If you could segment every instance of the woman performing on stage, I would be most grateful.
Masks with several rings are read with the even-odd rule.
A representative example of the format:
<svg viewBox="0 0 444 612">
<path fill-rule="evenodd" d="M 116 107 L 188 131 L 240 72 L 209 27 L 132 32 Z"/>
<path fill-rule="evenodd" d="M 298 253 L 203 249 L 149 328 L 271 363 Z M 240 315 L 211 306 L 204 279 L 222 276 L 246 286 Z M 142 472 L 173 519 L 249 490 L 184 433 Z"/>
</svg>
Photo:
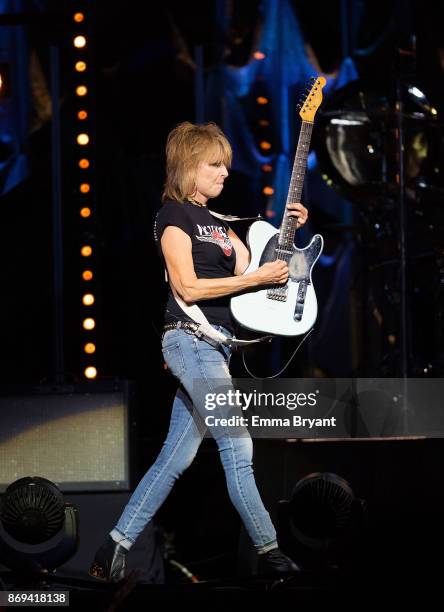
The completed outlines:
<svg viewBox="0 0 444 612">
<path fill-rule="evenodd" d="M 168 368 L 178 380 L 179 387 L 173 403 L 169 431 L 157 459 L 141 480 L 106 541 L 96 554 L 90 570 L 92 576 L 109 581 L 118 581 L 125 577 L 126 556 L 139 535 L 165 500 L 177 479 L 192 462 L 207 430 L 205 419 L 209 414 L 205 404 L 205 394 L 214 392 L 215 384 L 233 388 L 228 367 L 231 353 L 230 347 L 198 332 L 199 324 L 187 312 L 190 305 L 197 305 L 213 329 L 229 337 L 233 334 L 233 323 L 228 305 L 233 294 L 262 286 L 283 285 L 288 281 L 288 265 L 280 260 L 266 263 L 253 272 L 243 274 L 249 264 L 250 252 L 226 222 L 211 214 L 207 207 L 207 202 L 221 193 L 231 163 L 232 153 L 230 145 L 219 127 L 212 123 L 197 125 L 186 122 L 176 127 L 168 136 L 166 151 L 166 180 L 162 205 L 156 219 L 155 234 L 160 256 L 168 274 L 169 290 L 162 341 L 162 353 Z M 216 425 L 208 428 L 217 445 L 224 470 L 230 499 L 238 512 L 257 552 L 259 573 L 286 573 L 299 570 L 294 562 L 282 553 L 278 546 L 275 528 L 257 490 L 252 467 L 252 441 L 247 428 Z M 288 206 L 288 213 L 298 218 L 298 227 L 306 222 L 308 213 L 303 205 L 296 203 Z M 217 408 L 210 413 L 218 417 Z"/>
</svg>

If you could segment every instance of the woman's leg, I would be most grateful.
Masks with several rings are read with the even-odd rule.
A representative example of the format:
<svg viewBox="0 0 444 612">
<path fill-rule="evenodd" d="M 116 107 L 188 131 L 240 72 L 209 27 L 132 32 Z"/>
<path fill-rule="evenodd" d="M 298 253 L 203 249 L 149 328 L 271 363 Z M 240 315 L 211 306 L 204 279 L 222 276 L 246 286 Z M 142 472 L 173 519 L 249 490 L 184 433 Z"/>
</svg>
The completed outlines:
<svg viewBox="0 0 444 612">
<path fill-rule="evenodd" d="M 224 469 L 230 498 L 238 512 L 258 552 L 263 553 L 277 547 L 276 533 L 268 512 L 265 508 L 258 492 L 254 477 L 252 463 L 252 441 L 248 430 L 241 426 L 213 425 L 208 420 L 208 427 L 217 444 Z M 176 337 L 174 367 L 179 363 L 181 368 L 174 372 L 180 379 L 192 401 L 195 408 L 204 422 L 207 417 L 218 418 L 226 418 L 230 416 L 243 416 L 239 406 L 227 408 L 216 407 L 209 409 L 208 394 L 223 393 L 234 389 L 226 361 L 227 357 L 226 348 L 217 350 L 204 341 L 198 339 L 182 330 L 177 330 Z"/>
<path fill-rule="evenodd" d="M 110 534 L 114 541 L 118 542 L 128 550 L 165 500 L 177 479 L 192 462 L 202 441 L 206 428 L 200 416 L 194 412 L 191 400 L 183 388 L 179 387 L 173 403 L 172 413 L 167 437 L 155 462 L 141 480 L 125 508 L 116 526 Z"/>
</svg>

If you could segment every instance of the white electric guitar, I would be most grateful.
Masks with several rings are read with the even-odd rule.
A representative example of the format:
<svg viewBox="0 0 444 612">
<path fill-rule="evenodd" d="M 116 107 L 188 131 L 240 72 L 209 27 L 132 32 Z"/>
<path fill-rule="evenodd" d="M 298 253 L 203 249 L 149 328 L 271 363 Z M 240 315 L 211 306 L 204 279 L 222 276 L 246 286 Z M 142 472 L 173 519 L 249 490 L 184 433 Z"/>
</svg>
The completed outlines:
<svg viewBox="0 0 444 612">
<path fill-rule="evenodd" d="M 305 248 L 299 249 L 293 244 L 298 219 L 288 215 L 285 207 L 283 218 L 279 229 L 264 221 L 256 221 L 249 227 L 247 241 L 251 254 L 250 264 L 244 273 L 252 272 L 265 263 L 279 259 L 287 262 L 289 269 L 289 279 L 286 285 L 276 285 L 240 294 L 232 298 L 230 304 L 232 314 L 239 324 L 251 330 L 285 336 L 296 336 L 306 333 L 314 325 L 317 315 L 317 301 L 312 281 L 312 270 L 323 249 L 323 237 L 317 234 Z M 313 124 L 314 116 L 322 101 L 322 89 L 326 82 L 325 78 L 319 76 L 314 82 L 299 112 L 302 122 L 286 204 L 300 202 Z"/>
</svg>

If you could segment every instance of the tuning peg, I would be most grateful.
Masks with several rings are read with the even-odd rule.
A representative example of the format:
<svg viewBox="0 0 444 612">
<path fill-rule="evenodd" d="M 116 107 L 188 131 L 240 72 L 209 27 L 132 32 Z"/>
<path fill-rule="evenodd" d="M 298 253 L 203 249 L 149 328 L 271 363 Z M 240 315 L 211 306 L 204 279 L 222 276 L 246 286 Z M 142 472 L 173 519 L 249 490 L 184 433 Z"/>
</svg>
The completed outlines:
<svg viewBox="0 0 444 612">
<path fill-rule="evenodd" d="M 301 104 L 297 104 L 296 107 L 297 110 L 300 110 L 302 106 Z"/>
</svg>

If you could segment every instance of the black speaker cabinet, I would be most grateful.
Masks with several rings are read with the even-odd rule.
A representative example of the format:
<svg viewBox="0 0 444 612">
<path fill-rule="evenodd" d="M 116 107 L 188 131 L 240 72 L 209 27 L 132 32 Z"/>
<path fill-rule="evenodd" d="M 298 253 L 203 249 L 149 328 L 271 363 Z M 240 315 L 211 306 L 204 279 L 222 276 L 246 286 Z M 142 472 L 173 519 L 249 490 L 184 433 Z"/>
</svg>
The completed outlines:
<svg viewBox="0 0 444 612">
<path fill-rule="evenodd" d="M 128 491 L 131 487 L 131 477 L 135 448 L 133 432 L 135 427 L 132 402 L 134 391 L 132 385 L 126 381 L 113 382 L 90 381 L 73 385 L 0 388 L 0 492 L 4 491 L 9 484 L 25 476 L 41 476 L 57 484 L 62 491 Z"/>
</svg>

